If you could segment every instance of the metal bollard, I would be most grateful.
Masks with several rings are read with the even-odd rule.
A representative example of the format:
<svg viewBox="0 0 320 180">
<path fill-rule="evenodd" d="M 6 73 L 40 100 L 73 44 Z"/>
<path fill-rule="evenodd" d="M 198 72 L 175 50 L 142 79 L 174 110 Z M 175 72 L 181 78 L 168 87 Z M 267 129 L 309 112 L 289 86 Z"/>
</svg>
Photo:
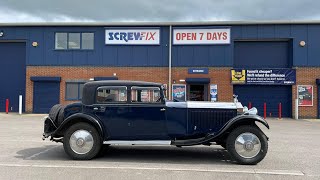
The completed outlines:
<svg viewBox="0 0 320 180">
<path fill-rule="evenodd" d="M 6 99 L 6 114 L 8 114 L 9 110 L 9 99 Z"/>
<path fill-rule="evenodd" d="M 282 105 L 280 101 L 279 106 L 279 119 L 283 118 L 282 117 Z"/>
</svg>

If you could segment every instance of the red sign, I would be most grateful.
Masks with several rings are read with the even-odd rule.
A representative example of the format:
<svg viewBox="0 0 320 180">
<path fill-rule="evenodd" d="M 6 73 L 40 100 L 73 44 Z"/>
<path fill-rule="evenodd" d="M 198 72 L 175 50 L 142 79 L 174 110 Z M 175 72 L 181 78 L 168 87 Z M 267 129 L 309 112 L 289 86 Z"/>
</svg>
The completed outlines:
<svg viewBox="0 0 320 180">
<path fill-rule="evenodd" d="M 209 44 L 207 45 L 214 44 L 230 44 L 230 30 L 231 29 L 227 28 L 219 29 L 174 29 L 173 32 L 173 44 L 175 45 L 190 44 L 202 44 L 204 45 Z"/>
<path fill-rule="evenodd" d="M 313 106 L 313 86 L 311 85 L 298 85 L 298 98 L 299 106 Z"/>
</svg>

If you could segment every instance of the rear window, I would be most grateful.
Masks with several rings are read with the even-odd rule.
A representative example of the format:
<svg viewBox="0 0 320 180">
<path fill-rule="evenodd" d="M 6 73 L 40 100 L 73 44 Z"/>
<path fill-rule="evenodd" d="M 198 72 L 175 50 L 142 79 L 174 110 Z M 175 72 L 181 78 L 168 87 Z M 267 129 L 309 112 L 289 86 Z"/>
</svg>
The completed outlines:
<svg viewBox="0 0 320 180">
<path fill-rule="evenodd" d="M 123 102 L 121 103 L 127 102 L 127 88 L 124 86 L 114 86 L 110 87 L 106 86 L 107 87 L 100 87 L 97 89 L 96 98 L 96 102 L 99 103 L 108 103 Z"/>
</svg>

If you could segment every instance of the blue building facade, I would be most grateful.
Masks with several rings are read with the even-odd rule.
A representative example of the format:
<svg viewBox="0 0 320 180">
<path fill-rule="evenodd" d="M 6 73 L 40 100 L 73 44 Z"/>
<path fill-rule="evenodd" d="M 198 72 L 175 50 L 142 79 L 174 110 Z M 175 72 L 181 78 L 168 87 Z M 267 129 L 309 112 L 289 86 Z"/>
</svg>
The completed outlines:
<svg viewBox="0 0 320 180">
<path fill-rule="evenodd" d="M 186 100 L 194 100 L 211 101 L 210 85 L 217 85 L 217 101 L 232 101 L 232 94 L 238 94 L 240 99 L 245 105 L 258 107 L 259 112 L 263 112 L 265 102 L 267 108 L 266 115 L 275 117 L 279 115 L 279 106 L 281 102 L 283 116 L 292 117 L 295 109 L 294 100 L 299 99 L 299 111 L 300 117 L 318 117 L 318 86 L 315 81 L 320 75 L 320 62 L 317 57 L 320 57 L 318 35 L 320 31 L 320 22 L 209 22 L 193 23 L 132 23 L 100 24 L 96 23 L 8 24 L 0 24 L 0 73 L 1 77 L 8 77 L 2 80 L 3 87 L 0 93 L 0 111 L 5 111 L 5 100 L 10 99 L 10 111 L 17 111 L 19 94 L 23 96 L 23 109 L 28 112 L 47 112 L 49 107 L 56 102 L 65 104 L 81 99 L 81 88 L 83 83 L 96 78 L 108 79 L 112 78 L 153 81 L 161 82 L 168 86 L 170 99 L 172 95 L 171 90 L 175 84 L 185 84 Z M 244 83 L 235 83 L 231 80 L 233 75 L 231 71 L 241 69 L 245 70 L 248 76 L 247 70 L 267 70 L 286 69 L 293 70 L 295 74 L 292 82 L 285 85 L 274 82 L 262 82 L 250 84 L 246 79 Z M 108 44 L 108 33 L 110 29 L 116 31 L 129 31 L 128 36 L 119 34 L 118 39 L 125 38 L 139 39 L 143 31 L 153 30 L 158 41 L 152 44 L 125 44 L 120 43 Z M 228 43 L 203 43 L 194 39 L 199 32 L 211 32 L 223 29 L 228 30 Z M 185 32 L 185 39 L 191 42 L 175 43 L 175 38 L 178 38 L 174 30 Z M 191 68 L 208 69 L 206 73 L 190 73 Z M 311 100 L 304 95 L 302 88 L 311 88 Z M 49 102 L 45 100 L 48 92 L 55 95 Z M 271 101 L 272 97 L 277 97 L 278 101 Z M 254 90 L 259 88 L 259 92 Z"/>
</svg>

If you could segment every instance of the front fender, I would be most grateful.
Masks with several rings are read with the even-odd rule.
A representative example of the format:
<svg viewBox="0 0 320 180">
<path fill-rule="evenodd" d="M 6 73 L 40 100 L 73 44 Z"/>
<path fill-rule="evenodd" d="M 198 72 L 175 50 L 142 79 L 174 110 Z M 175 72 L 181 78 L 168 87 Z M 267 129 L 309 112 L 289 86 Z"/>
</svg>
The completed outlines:
<svg viewBox="0 0 320 180">
<path fill-rule="evenodd" d="M 231 130 L 236 127 L 238 127 L 242 125 L 251 125 L 256 123 L 254 122 L 259 122 L 269 129 L 270 129 L 269 125 L 265 119 L 260 116 L 256 115 L 246 115 L 242 114 L 235 117 L 229 121 L 228 122 L 216 135 L 216 137 L 221 135 Z"/>
<path fill-rule="evenodd" d="M 269 126 L 267 122 L 261 117 L 257 115 L 238 115 L 227 122 L 220 131 L 216 134 L 212 133 L 213 134 L 208 134 L 204 137 L 196 139 L 178 140 L 176 140 L 172 141 L 172 145 L 181 146 L 187 146 L 194 145 L 207 144 L 214 141 L 221 140 L 225 138 L 224 135 L 231 131 L 233 129 L 242 125 L 255 125 L 255 122 L 259 122 L 266 126 L 269 130 Z"/>
<path fill-rule="evenodd" d="M 94 126 L 102 137 L 104 137 L 104 129 L 102 125 L 98 119 L 90 115 L 81 113 L 78 113 L 74 114 L 65 119 L 57 129 L 52 134 L 52 136 L 56 135 L 63 136 L 64 132 L 73 124 L 80 122 L 85 122 Z"/>
</svg>

